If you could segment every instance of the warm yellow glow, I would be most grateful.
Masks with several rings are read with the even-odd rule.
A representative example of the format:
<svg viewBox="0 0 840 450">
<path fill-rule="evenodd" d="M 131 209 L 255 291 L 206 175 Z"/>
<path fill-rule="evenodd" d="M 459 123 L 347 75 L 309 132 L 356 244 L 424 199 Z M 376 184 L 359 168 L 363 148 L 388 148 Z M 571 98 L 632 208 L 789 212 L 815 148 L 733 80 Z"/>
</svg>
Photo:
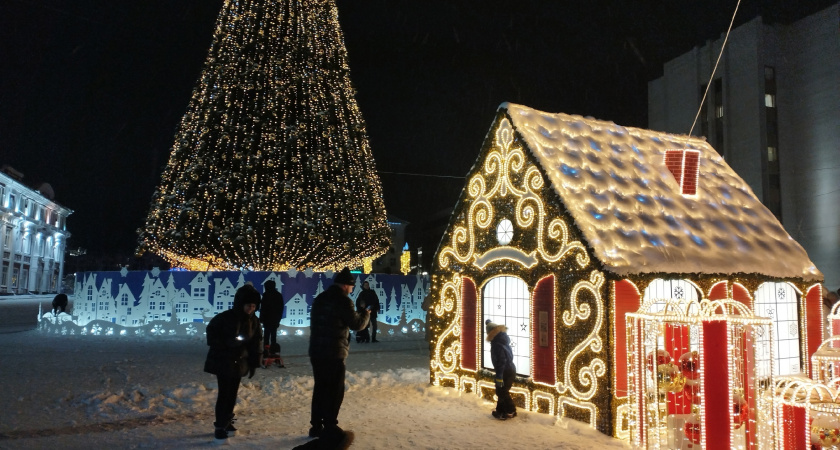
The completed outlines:
<svg viewBox="0 0 840 450">
<path fill-rule="evenodd" d="M 403 275 L 407 275 L 411 271 L 410 260 L 410 253 L 408 250 L 404 250 L 400 258 L 400 269 Z"/>
<path fill-rule="evenodd" d="M 139 254 L 148 251 L 162 255 L 174 266 L 197 270 L 238 270 L 281 271 L 287 268 L 329 270 L 361 266 L 364 259 L 380 256 L 389 246 L 390 234 L 378 175 L 351 80 L 335 1 L 271 2 L 241 0 L 224 2 L 204 67 L 176 134 L 169 159 L 153 197 L 144 227 L 139 230 Z"/>
</svg>

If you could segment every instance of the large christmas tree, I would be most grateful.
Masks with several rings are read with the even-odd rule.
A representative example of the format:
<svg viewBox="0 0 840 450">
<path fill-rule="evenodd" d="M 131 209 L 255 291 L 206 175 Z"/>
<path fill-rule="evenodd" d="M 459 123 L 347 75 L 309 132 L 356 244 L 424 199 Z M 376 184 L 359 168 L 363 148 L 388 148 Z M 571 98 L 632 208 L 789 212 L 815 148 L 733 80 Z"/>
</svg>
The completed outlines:
<svg viewBox="0 0 840 450">
<path fill-rule="evenodd" d="M 389 245 L 390 234 L 379 180 L 350 78 L 347 57 L 334 0 L 227 0 L 222 8 L 204 69 L 176 135 L 171 155 L 153 199 L 144 229 L 139 230 L 140 250 L 160 254 L 175 266 L 196 270 L 278 270 L 309 268 L 320 270 L 359 266 L 365 258 L 380 256 Z"/>
</svg>

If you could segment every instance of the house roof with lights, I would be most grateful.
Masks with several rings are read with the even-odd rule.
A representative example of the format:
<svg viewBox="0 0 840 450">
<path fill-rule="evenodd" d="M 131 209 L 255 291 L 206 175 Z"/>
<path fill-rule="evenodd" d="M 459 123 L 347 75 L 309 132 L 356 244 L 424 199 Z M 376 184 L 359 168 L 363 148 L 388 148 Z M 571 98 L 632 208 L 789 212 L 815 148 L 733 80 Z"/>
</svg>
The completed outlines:
<svg viewBox="0 0 840 450">
<path fill-rule="evenodd" d="M 783 278 L 801 278 L 808 281 L 821 280 L 822 276 L 802 247 L 785 230 L 776 218 L 758 199 L 746 183 L 704 139 L 620 126 L 610 122 L 570 115 L 545 113 L 520 105 L 504 103 L 499 107 L 508 113 L 513 125 L 543 169 L 557 194 L 605 268 L 619 275 L 639 273 L 754 273 Z"/>
</svg>

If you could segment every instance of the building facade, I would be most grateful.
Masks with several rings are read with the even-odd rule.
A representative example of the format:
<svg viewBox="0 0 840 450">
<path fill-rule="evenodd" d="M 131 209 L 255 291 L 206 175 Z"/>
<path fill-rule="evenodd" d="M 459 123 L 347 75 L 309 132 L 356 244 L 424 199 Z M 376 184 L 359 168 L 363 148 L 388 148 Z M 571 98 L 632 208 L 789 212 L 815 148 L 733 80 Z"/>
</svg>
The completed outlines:
<svg viewBox="0 0 840 450">
<path fill-rule="evenodd" d="M 397 274 L 401 273 L 401 257 L 406 244 L 405 229 L 410 223 L 401 219 L 389 215 L 387 219 L 388 224 L 391 230 L 391 245 L 385 253 L 373 261 L 372 266 L 372 272 L 376 273 Z"/>
<path fill-rule="evenodd" d="M 74 212 L 50 199 L 53 195 L 51 187 L 47 184 L 36 190 L 25 185 L 21 182 L 23 175 L 11 168 L 5 167 L 0 172 L 0 254 L 2 258 L 0 269 L 0 294 L 13 294 L 59 292 L 64 271 L 64 260 L 66 244 L 70 234 L 66 230 L 67 217 Z"/>
<path fill-rule="evenodd" d="M 783 224 L 792 237 L 804 247 L 811 259 L 824 274 L 826 284 L 831 290 L 840 285 L 840 165 L 836 162 L 840 151 L 840 3 L 829 8 L 789 24 L 769 24 L 758 18 L 732 30 L 713 80 L 709 81 L 725 37 L 694 49 L 666 63 L 663 76 L 648 83 L 649 129 L 685 134 L 691 129 L 707 87 L 708 92 L 691 134 L 707 137 L 709 143 L 746 182 L 764 204 Z"/>
</svg>

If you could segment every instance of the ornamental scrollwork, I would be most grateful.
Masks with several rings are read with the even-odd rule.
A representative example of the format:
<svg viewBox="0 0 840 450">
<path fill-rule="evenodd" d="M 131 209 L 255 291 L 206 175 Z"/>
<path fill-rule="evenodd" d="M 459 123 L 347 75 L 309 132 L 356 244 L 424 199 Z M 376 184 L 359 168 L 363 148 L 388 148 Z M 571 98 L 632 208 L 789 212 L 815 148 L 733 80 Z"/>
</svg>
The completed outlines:
<svg viewBox="0 0 840 450">
<path fill-rule="evenodd" d="M 580 280 L 573 288 L 570 295 L 570 310 L 562 312 L 563 323 L 568 327 L 574 325 L 578 319 L 585 320 L 592 316 L 591 306 L 587 303 L 580 303 L 579 296 L 582 291 L 588 291 L 593 299 L 592 303 L 596 309 L 594 316 L 595 322 L 586 338 L 577 345 L 568 355 L 565 362 L 564 373 L 565 386 L 578 400 L 589 400 L 596 394 L 598 386 L 598 379 L 606 374 L 606 365 L 603 359 L 595 357 L 588 363 L 579 368 L 577 372 L 577 380 L 573 380 L 572 365 L 574 360 L 583 355 L 587 350 L 596 353 L 601 353 L 603 349 L 603 342 L 601 338 L 601 333 L 604 317 L 604 301 L 601 294 L 605 279 L 603 273 L 594 270 L 590 275 L 589 280 Z M 577 384 L 589 389 L 581 390 L 576 387 Z"/>
<path fill-rule="evenodd" d="M 455 312 L 447 327 L 437 338 L 434 356 L 431 362 L 431 371 L 439 370 L 444 373 L 451 373 L 458 367 L 460 354 L 460 339 L 461 329 L 460 324 L 461 306 L 461 277 L 456 272 L 451 281 L 446 281 L 440 290 L 440 301 L 434 308 L 435 316 L 442 317 L 448 313 Z M 445 346 L 448 341 L 449 345 Z"/>
<path fill-rule="evenodd" d="M 476 237 L 478 230 L 486 230 L 494 222 L 495 212 L 492 201 L 500 197 L 515 197 L 515 220 L 520 228 L 536 228 L 536 248 L 531 251 L 508 247 L 508 255 L 514 254 L 519 256 L 507 258 L 525 265 L 538 254 L 544 261 L 554 263 L 576 251 L 576 262 L 582 269 L 589 264 L 589 255 L 581 241 L 570 241 L 568 225 L 561 218 L 554 218 L 547 222 L 546 204 L 540 193 L 546 182 L 536 165 L 528 165 L 526 156 L 521 146 L 515 142 L 513 127 L 507 118 L 502 118 L 495 134 L 495 145 L 488 154 L 481 171 L 470 179 L 466 190 L 471 202 L 463 222 L 452 229 L 450 244 L 441 250 L 439 260 L 440 268 L 447 268 L 452 260 L 462 263 L 472 263 L 483 268 L 486 261 L 476 250 Z M 559 247 L 554 253 L 547 249 L 547 239 L 557 243 Z M 521 179 L 517 184 L 514 174 Z"/>
</svg>

